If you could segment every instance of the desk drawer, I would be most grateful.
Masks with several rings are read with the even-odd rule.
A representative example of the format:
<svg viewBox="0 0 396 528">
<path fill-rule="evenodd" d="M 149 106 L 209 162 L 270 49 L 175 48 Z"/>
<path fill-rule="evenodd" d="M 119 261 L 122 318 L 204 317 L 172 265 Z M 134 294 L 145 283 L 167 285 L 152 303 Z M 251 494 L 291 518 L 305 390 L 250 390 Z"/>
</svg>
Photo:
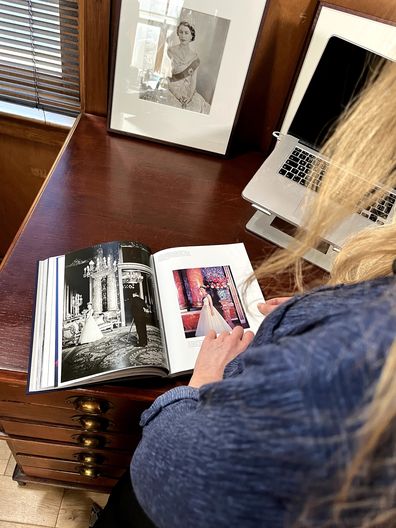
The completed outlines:
<svg viewBox="0 0 396 528">
<path fill-rule="evenodd" d="M 12 437 L 15 436 L 41 439 L 46 440 L 76 444 L 88 448 L 107 448 L 127 450 L 131 452 L 136 446 L 139 440 L 138 435 L 113 434 L 104 432 L 87 432 L 79 428 L 71 428 L 46 424 L 28 423 L 16 420 L 10 420 L 2 419 L 1 422 L 5 433 Z"/>
<path fill-rule="evenodd" d="M 112 408 L 102 413 L 88 413 L 80 412 L 73 407 L 71 402 L 67 407 L 57 407 L 45 405 L 39 405 L 22 402 L 0 401 L 0 417 L 5 417 L 10 418 L 17 417 L 20 419 L 28 421 L 35 420 L 35 421 L 73 426 L 78 424 L 82 417 L 87 416 L 97 416 L 105 425 L 106 430 L 124 432 L 136 431 L 139 427 L 140 415 L 146 407 L 144 403 L 130 403 L 129 407 L 123 406 L 122 410 Z M 90 403 L 87 399 L 86 402 Z"/>
<path fill-rule="evenodd" d="M 53 470 L 46 468 L 33 467 L 29 466 L 23 466 L 23 472 L 28 476 L 45 479 L 47 481 L 48 479 L 67 483 L 68 482 L 76 483 L 84 485 L 88 488 L 93 485 L 98 488 L 101 487 L 106 490 L 111 489 L 116 483 L 118 479 L 108 477 L 100 476 L 96 478 L 92 478 L 81 475 L 78 473 L 65 471 Z"/>
<path fill-rule="evenodd" d="M 86 464 L 75 461 L 69 461 L 58 459 L 25 455 L 19 455 L 15 458 L 17 462 L 22 468 L 29 467 L 41 468 L 50 470 L 72 472 L 80 474 L 80 472 L 87 468 L 96 470 L 99 476 L 118 479 L 123 475 L 127 468 L 123 467 L 111 466 L 103 464 Z"/>
<path fill-rule="evenodd" d="M 73 407 L 77 401 L 90 400 L 98 401 L 108 405 L 108 409 L 119 409 L 123 411 L 133 408 L 137 402 L 141 408 L 147 408 L 155 398 L 174 385 L 164 380 L 155 381 L 148 379 L 138 386 L 124 389 L 121 396 L 116 389 L 110 386 L 104 386 L 103 388 L 59 390 L 34 394 L 26 394 L 26 388 L 25 384 L 6 383 L 0 383 L 0 400 L 12 402 L 23 402 L 32 405 L 40 405 L 69 408 Z"/>
<path fill-rule="evenodd" d="M 101 458 L 103 463 L 114 466 L 118 466 L 124 468 L 128 467 L 131 459 L 132 448 L 130 452 L 101 449 L 85 449 L 75 445 L 60 444 L 44 441 L 35 441 L 23 439 L 14 439 L 9 439 L 10 446 L 13 452 L 15 458 L 24 455 L 51 458 L 66 460 L 74 462 L 81 460 L 84 455 L 93 454 Z"/>
</svg>

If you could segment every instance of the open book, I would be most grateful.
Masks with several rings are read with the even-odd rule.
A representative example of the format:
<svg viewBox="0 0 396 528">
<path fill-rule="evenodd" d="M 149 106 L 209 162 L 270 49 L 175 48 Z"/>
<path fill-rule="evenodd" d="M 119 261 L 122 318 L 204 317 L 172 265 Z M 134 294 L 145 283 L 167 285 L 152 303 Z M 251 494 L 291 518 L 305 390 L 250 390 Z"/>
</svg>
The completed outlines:
<svg viewBox="0 0 396 528">
<path fill-rule="evenodd" d="M 243 243 L 234 244 L 173 248 L 151 254 L 149 248 L 137 242 L 109 242 L 48 259 L 39 262 L 28 392 L 34 392 L 142 376 L 172 376 L 190 372 L 194 367 L 201 343 L 211 327 L 218 333 L 229 331 L 237 325 L 255 332 L 262 319 L 255 305 L 264 299 L 256 280 L 244 291 L 245 280 L 253 271 Z"/>
</svg>

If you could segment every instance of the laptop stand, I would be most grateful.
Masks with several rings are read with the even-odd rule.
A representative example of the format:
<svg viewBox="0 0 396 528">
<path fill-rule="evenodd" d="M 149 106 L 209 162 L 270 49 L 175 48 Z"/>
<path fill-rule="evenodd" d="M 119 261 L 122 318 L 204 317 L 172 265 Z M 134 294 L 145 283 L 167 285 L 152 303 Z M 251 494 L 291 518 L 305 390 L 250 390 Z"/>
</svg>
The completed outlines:
<svg viewBox="0 0 396 528">
<path fill-rule="evenodd" d="M 294 239 L 293 234 L 297 227 L 278 217 L 269 210 L 263 209 L 257 211 L 246 225 L 246 229 L 262 238 L 270 241 L 283 248 L 288 248 L 291 243 Z M 304 256 L 304 259 L 321 268 L 329 272 L 330 271 L 334 260 L 340 249 L 325 241 L 319 244 L 318 248 L 308 250 Z"/>
</svg>

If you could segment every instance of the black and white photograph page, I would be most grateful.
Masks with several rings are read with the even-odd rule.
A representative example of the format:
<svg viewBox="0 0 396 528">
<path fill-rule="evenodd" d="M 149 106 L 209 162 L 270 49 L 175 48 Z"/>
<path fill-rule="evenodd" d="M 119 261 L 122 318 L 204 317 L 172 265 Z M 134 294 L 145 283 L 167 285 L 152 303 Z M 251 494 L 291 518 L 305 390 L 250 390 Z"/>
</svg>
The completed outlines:
<svg viewBox="0 0 396 528">
<path fill-rule="evenodd" d="M 112 89 L 109 104 L 109 130 L 225 155 L 240 100 L 264 10 L 266 0 L 142 0 L 118 0 L 117 36 L 112 65 Z"/>
<path fill-rule="evenodd" d="M 61 383 L 96 375 L 125 369 L 154 366 L 166 369 L 167 363 L 162 344 L 154 300 L 152 272 L 149 266 L 149 251 L 140 243 L 106 243 L 84 250 L 66 255 L 65 260 L 63 311 L 62 354 L 59 366 Z"/>
<path fill-rule="evenodd" d="M 224 331 L 229 332 L 235 326 L 241 326 L 246 330 L 257 331 L 263 316 L 257 311 L 257 303 L 264 301 L 262 291 L 256 279 L 247 288 L 243 287 L 253 271 L 249 258 L 243 243 L 231 244 L 174 248 L 157 252 L 152 256 L 154 265 L 162 309 L 162 321 L 165 329 L 171 376 L 189 371 L 194 367 L 197 355 L 205 335 L 212 329 L 218 334 Z"/>
<path fill-rule="evenodd" d="M 40 262 L 32 358 L 30 373 L 30 389 L 51 388 L 117 378 L 140 375 L 158 374 L 158 369 L 168 372 L 168 364 L 161 336 L 155 302 L 152 270 L 150 266 L 150 252 L 144 245 L 134 242 L 112 242 L 101 244 Z"/>
</svg>

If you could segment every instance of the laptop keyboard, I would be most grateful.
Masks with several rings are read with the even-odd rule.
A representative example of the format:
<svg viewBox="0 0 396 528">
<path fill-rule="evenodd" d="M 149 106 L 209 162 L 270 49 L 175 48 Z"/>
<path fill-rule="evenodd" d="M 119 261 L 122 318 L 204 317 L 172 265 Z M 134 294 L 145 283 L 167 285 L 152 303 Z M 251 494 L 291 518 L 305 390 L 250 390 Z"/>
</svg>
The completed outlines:
<svg viewBox="0 0 396 528">
<path fill-rule="evenodd" d="M 314 191 L 318 191 L 322 179 L 329 163 L 298 147 L 295 147 L 292 153 L 279 170 L 279 173 L 289 179 L 294 181 L 299 184 L 307 187 L 309 185 Z M 395 202 L 396 198 L 395 194 L 389 194 L 372 204 L 366 209 L 362 209 L 359 213 L 368 219 L 380 225 L 384 224 Z"/>
</svg>

